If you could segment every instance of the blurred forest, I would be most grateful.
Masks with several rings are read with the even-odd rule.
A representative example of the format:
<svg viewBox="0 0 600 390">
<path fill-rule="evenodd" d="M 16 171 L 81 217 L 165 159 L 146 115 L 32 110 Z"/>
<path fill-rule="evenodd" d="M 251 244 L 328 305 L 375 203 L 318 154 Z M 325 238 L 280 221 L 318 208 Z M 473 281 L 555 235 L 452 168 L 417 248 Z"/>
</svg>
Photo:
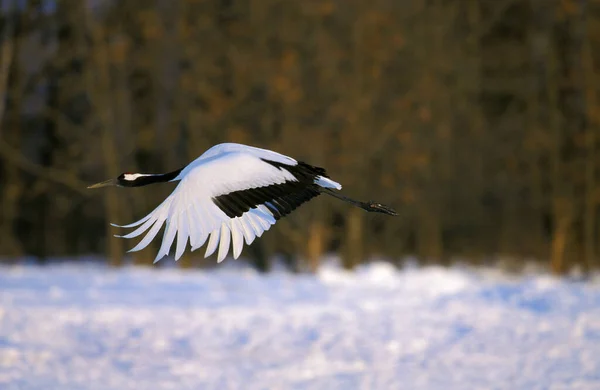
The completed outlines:
<svg viewBox="0 0 600 390">
<path fill-rule="evenodd" d="M 461 258 L 479 265 L 492 263 L 518 269 L 527 261 L 538 261 L 560 274 L 576 267 L 586 272 L 599 265 L 600 105 L 600 0 L 293 0 L 0 0 L 0 255 L 6 262 L 32 255 L 41 262 L 56 257 L 105 253 L 114 266 L 122 263 L 130 242 L 111 237 L 118 231 L 107 222 L 128 223 L 148 213 L 174 188 L 167 184 L 150 188 L 87 191 L 87 185 L 125 172 L 162 172 L 182 167 L 218 142 L 238 142 L 268 148 L 326 168 L 349 196 L 386 203 L 400 211 L 397 219 L 367 213 L 332 199 L 318 198 L 283 220 L 243 253 L 265 271 L 274 253 L 283 257 L 294 270 L 315 270 L 323 253 L 339 252 L 348 269 L 373 256 L 399 260 L 412 254 L 426 264 L 448 264 Z M 198 251 L 187 255 L 179 263 L 185 267 L 213 264 Z M 150 264 L 157 246 L 135 255 L 134 263 Z"/>
</svg>

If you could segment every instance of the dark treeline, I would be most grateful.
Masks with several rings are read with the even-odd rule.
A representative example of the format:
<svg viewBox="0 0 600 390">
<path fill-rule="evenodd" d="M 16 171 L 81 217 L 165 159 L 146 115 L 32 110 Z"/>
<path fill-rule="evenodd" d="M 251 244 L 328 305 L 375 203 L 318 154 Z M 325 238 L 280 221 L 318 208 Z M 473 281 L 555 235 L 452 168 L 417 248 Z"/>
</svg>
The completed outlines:
<svg viewBox="0 0 600 390">
<path fill-rule="evenodd" d="M 306 0 L 130 0 L 124 1 L 2 0 L 0 12 L 0 254 L 3 258 L 67 256 L 106 253 L 113 264 L 121 264 L 128 242 L 113 238 L 108 222 L 126 223 L 145 215 L 174 187 L 167 185 L 152 188 L 85 191 L 85 185 L 126 171 L 157 172 L 180 168 L 216 142 L 239 142 L 269 148 L 326 168 L 350 196 L 391 204 L 401 213 L 397 219 L 371 215 L 330 199 L 317 199 L 283 220 L 244 253 L 265 270 L 273 254 L 283 255 L 293 268 L 314 270 L 324 252 L 339 251 L 347 268 L 375 255 L 397 260 L 412 253 L 425 263 L 448 264 L 458 257 L 476 263 L 502 260 L 514 268 L 529 258 L 544 262 L 557 274 L 576 266 L 586 271 L 598 265 L 599 217 L 599 124 L 600 2 L 588 0 Z M 185 256 L 183 266 L 206 264 L 200 251 Z M 136 263 L 150 263 L 157 246 L 134 256 Z"/>
</svg>

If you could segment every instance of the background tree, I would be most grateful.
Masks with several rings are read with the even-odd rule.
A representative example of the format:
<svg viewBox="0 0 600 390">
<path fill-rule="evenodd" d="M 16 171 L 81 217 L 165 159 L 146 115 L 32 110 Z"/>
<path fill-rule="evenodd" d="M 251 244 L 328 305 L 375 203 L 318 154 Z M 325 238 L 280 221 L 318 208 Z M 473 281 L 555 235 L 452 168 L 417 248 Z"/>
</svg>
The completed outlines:
<svg viewBox="0 0 600 390">
<path fill-rule="evenodd" d="M 577 266 L 585 272 L 597 267 L 599 144 L 598 76 L 600 9 L 596 2 L 568 0 L 376 1 L 188 0 L 116 1 L 5 0 L 0 8 L 0 255 L 9 261 L 29 254 L 39 259 L 95 253 L 107 256 L 113 265 L 123 264 L 124 243 L 113 238 L 108 222 L 121 222 L 140 217 L 173 190 L 171 185 L 93 193 L 85 191 L 86 183 L 114 176 L 123 171 L 165 171 L 182 167 L 215 143 L 238 142 L 274 149 L 328 169 L 350 195 L 390 203 L 399 210 L 399 218 L 379 218 L 328 199 L 318 199 L 284 220 L 244 252 L 244 257 L 266 272 L 277 254 L 293 270 L 315 272 L 325 253 L 339 253 L 344 267 L 351 268 L 376 256 L 396 262 L 414 254 L 422 263 L 451 264 L 456 258 L 475 263 L 494 263 L 518 270 L 528 258 L 541 262 L 560 275 Z M 197 252 L 186 254 L 180 263 L 184 267 L 214 264 Z M 136 264 L 151 264 L 156 246 L 131 257 Z"/>
</svg>

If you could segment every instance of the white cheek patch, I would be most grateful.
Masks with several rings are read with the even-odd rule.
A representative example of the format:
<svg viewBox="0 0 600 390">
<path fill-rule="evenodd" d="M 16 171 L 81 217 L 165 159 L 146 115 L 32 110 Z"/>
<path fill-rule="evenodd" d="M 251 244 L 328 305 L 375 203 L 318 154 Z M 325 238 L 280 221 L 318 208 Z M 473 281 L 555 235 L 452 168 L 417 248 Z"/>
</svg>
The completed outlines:
<svg viewBox="0 0 600 390">
<path fill-rule="evenodd" d="M 124 180 L 130 181 L 134 181 L 140 177 L 144 176 L 148 176 L 148 175 L 137 173 L 133 174 L 124 174 Z"/>
</svg>

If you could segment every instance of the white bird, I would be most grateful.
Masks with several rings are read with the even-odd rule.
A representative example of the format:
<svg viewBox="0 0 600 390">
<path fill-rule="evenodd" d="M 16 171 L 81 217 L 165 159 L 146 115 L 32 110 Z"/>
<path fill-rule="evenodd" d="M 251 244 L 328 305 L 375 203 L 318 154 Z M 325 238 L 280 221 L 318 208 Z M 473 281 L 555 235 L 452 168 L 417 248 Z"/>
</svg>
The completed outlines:
<svg viewBox="0 0 600 390">
<path fill-rule="evenodd" d="M 201 247 L 208 240 L 205 258 L 214 253 L 218 247 L 218 263 L 227 256 L 231 242 L 233 247 L 233 257 L 237 259 L 241 253 L 244 241 L 249 245 L 280 219 L 302 204 L 322 193 L 333 196 L 369 211 L 397 215 L 394 210 L 378 203 L 356 201 L 338 194 L 342 186 L 328 177 L 324 169 L 306 164 L 289 157 L 272 151 L 235 143 L 225 143 L 214 146 L 188 165 L 175 171 L 163 174 L 123 173 L 117 178 L 92 185 L 87 188 L 97 188 L 112 185 L 123 187 L 138 187 L 156 183 L 180 181 L 174 191 L 153 211 L 139 221 L 126 225 L 111 225 L 122 228 L 138 228 L 129 233 L 118 237 L 130 239 L 146 233 L 144 237 L 130 252 L 138 251 L 148 246 L 166 222 L 162 243 L 155 259 L 155 263 L 168 254 L 177 234 L 175 260 L 179 259 L 185 251 L 189 239 L 192 251 Z"/>
</svg>

